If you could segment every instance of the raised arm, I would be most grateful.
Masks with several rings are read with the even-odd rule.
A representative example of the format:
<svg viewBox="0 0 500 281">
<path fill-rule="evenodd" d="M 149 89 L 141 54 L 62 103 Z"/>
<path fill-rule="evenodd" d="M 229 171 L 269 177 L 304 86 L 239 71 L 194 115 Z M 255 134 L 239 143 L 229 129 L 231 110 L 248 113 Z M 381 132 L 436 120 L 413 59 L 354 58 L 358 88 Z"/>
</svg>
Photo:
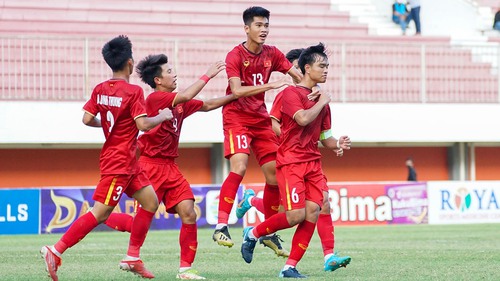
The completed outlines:
<svg viewBox="0 0 500 281">
<path fill-rule="evenodd" d="M 217 61 L 217 62 L 210 66 L 205 75 L 204 75 L 198 80 L 184 90 L 177 93 L 177 95 L 173 103 L 173 107 L 178 104 L 184 103 L 194 98 L 203 88 L 207 84 L 210 79 L 214 77 L 223 70 L 225 69 L 225 62 L 221 61 Z"/>
<path fill-rule="evenodd" d="M 203 105 L 199 111 L 203 111 L 205 112 L 213 110 L 222 106 L 236 99 L 235 95 L 231 94 L 232 95 L 227 95 L 222 97 L 211 99 L 206 101 L 205 100 Z"/>
<path fill-rule="evenodd" d="M 253 86 L 241 86 L 241 79 L 237 77 L 232 77 L 229 79 L 229 83 L 231 90 L 232 94 L 233 94 L 238 98 L 252 96 L 269 90 L 274 89 L 280 88 L 291 84 L 285 77 L 279 80 L 265 84 Z"/>
<path fill-rule="evenodd" d="M 288 73 L 292 78 L 295 84 L 299 84 L 303 77 L 303 75 L 297 68 L 293 67 L 288 71 Z"/>
</svg>

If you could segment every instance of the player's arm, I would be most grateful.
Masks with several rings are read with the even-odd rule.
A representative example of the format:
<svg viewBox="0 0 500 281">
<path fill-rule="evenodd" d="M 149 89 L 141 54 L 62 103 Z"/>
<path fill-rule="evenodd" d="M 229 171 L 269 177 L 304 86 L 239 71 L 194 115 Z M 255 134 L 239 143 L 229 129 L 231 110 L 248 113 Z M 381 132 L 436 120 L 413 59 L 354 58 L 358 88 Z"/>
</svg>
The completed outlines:
<svg viewBox="0 0 500 281">
<path fill-rule="evenodd" d="M 320 140 L 323 146 L 329 149 L 335 150 L 336 149 L 342 149 L 349 150 L 351 147 L 351 141 L 349 137 L 347 136 L 342 136 L 337 139 L 336 138 L 332 136 L 331 130 L 327 130 L 322 132 L 321 131 Z"/>
<path fill-rule="evenodd" d="M 82 121 L 85 125 L 92 127 L 102 127 L 101 122 L 101 120 L 95 116 L 85 111 L 83 116 Z"/>
<path fill-rule="evenodd" d="M 329 94 L 325 93 L 321 94 L 319 99 L 317 103 L 312 107 L 308 109 L 304 110 L 300 110 L 295 113 L 293 117 L 294 120 L 301 126 L 306 126 L 314 120 L 319 114 L 324 107 L 329 103 L 331 99 Z"/>
<path fill-rule="evenodd" d="M 294 67 L 292 67 L 288 72 L 288 73 L 292 78 L 295 84 L 299 84 L 303 77 L 303 75 L 299 70 Z"/>
<path fill-rule="evenodd" d="M 148 131 L 152 129 L 161 123 L 167 120 L 169 120 L 173 118 L 172 111 L 168 108 L 166 108 L 162 110 L 159 110 L 159 114 L 153 117 L 147 117 L 146 115 L 142 115 L 135 118 L 136 125 L 139 130 L 144 131 Z"/>
<path fill-rule="evenodd" d="M 272 117 L 271 116 L 272 125 L 272 129 L 278 137 L 279 135 L 280 137 L 281 131 L 281 125 L 279 121 Z"/>
<path fill-rule="evenodd" d="M 204 101 L 203 105 L 200 109 L 199 111 L 207 112 L 218 108 L 222 106 L 227 104 L 236 99 L 236 96 L 233 94 L 232 94 Z"/>
<path fill-rule="evenodd" d="M 320 136 L 320 140 L 323 146 L 334 151 L 338 157 L 343 157 L 344 149 L 348 151 L 351 147 L 351 141 L 349 137 L 347 136 L 342 136 L 338 139 L 332 136 L 331 130 L 330 129 L 328 130 L 322 131 Z"/>
<path fill-rule="evenodd" d="M 231 90 L 232 94 L 233 94 L 238 98 L 256 95 L 257 94 L 273 89 L 277 89 L 290 84 L 285 77 L 279 80 L 265 84 L 261 85 L 251 86 L 241 86 L 241 79 L 238 77 L 229 77 L 229 83 Z"/>
<path fill-rule="evenodd" d="M 184 103 L 194 98 L 203 88 L 207 84 L 210 79 L 214 77 L 223 70 L 225 69 L 225 62 L 221 61 L 217 61 L 217 62 L 210 66 L 205 75 L 204 74 L 201 78 L 184 90 L 177 93 L 172 106 L 179 104 Z"/>
</svg>

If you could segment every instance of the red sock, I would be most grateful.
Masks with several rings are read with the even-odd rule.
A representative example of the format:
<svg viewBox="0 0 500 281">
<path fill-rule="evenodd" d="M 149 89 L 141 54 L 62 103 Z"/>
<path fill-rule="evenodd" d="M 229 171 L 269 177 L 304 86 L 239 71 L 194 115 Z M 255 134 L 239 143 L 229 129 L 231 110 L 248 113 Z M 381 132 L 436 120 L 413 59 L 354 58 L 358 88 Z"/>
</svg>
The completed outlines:
<svg viewBox="0 0 500 281">
<path fill-rule="evenodd" d="M 132 225 L 134 217 L 128 214 L 122 213 L 111 213 L 105 223 L 107 226 L 115 230 L 123 232 L 131 232 Z"/>
<path fill-rule="evenodd" d="M 305 253 L 312 236 L 314 232 L 315 224 L 306 220 L 299 224 L 296 230 L 292 239 L 292 246 L 291 250 L 290 255 L 286 263 L 288 265 L 295 266 L 301 259 Z"/>
<path fill-rule="evenodd" d="M 260 212 L 264 214 L 265 213 L 264 209 L 263 200 L 262 198 L 255 196 L 254 196 L 251 201 L 251 205 L 257 209 Z"/>
<path fill-rule="evenodd" d="M 136 215 L 133 220 L 130 237 L 129 246 L 128 250 L 127 255 L 133 257 L 140 257 L 140 249 L 143 244 L 145 240 L 152 220 L 154 215 L 154 213 L 145 210 L 139 207 Z"/>
<path fill-rule="evenodd" d="M 334 229 L 332 219 L 330 215 L 328 214 L 319 214 L 319 215 L 317 223 L 317 231 L 322 245 L 324 256 L 328 254 L 333 254 L 334 252 Z"/>
<path fill-rule="evenodd" d="M 196 255 L 197 247 L 198 244 L 197 239 L 197 224 L 185 224 L 183 223 L 180 230 L 179 239 L 180 249 L 181 247 L 180 254 L 180 267 L 191 267 Z"/>
<path fill-rule="evenodd" d="M 291 227 L 286 218 L 286 213 L 278 213 L 256 226 L 253 230 L 253 234 L 258 238 L 263 236 L 266 235 L 274 233 L 277 231 Z"/>
<path fill-rule="evenodd" d="M 272 215 L 277 214 L 279 210 L 280 200 L 280 195 L 279 190 L 277 185 L 270 185 L 266 183 L 264 190 L 263 202 L 264 208 L 264 214 L 266 219 L 271 217 Z"/>
<path fill-rule="evenodd" d="M 228 224 L 228 221 L 230 212 L 231 212 L 238 189 L 243 177 L 235 173 L 231 172 L 226 179 L 222 185 L 220 191 L 219 199 L 218 216 L 218 223 Z"/>
<path fill-rule="evenodd" d="M 91 212 L 87 212 L 87 213 L 83 215 L 75 221 L 74 221 L 70 227 L 57 243 L 54 246 L 57 251 L 62 254 L 66 249 L 71 247 L 78 243 L 81 240 L 97 226 L 98 224 L 97 220 Z"/>
</svg>

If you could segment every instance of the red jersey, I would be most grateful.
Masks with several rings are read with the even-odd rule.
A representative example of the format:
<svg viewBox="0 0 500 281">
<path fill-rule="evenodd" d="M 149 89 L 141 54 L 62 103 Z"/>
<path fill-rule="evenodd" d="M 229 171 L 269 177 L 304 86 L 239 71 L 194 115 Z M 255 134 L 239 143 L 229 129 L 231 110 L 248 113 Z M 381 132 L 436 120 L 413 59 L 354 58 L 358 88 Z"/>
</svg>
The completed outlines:
<svg viewBox="0 0 500 281">
<path fill-rule="evenodd" d="M 169 108 L 172 112 L 173 117 L 170 121 L 163 122 L 158 126 L 151 130 L 139 136 L 139 147 L 142 155 L 152 158 L 174 158 L 178 157 L 178 150 L 180 134 L 182 125 L 185 118 L 198 111 L 203 105 L 203 101 L 197 100 L 191 100 L 185 103 L 178 104 L 174 107 L 172 106 L 177 93 L 156 91 L 150 94 L 146 100 L 146 109 L 148 116 L 154 116 L 158 115 L 159 109 Z"/>
<path fill-rule="evenodd" d="M 255 54 L 246 49 L 241 43 L 226 55 L 226 70 L 228 79 L 235 77 L 241 78 L 241 86 L 253 86 L 267 84 L 272 72 L 277 71 L 287 73 L 293 66 L 286 58 L 284 54 L 274 46 L 263 45 L 262 50 L 259 54 Z M 233 124 L 244 125 L 252 125 L 269 118 L 264 99 L 265 92 L 263 92 L 252 96 L 240 98 L 230 103 L 226 104 L 223 108 L 223 124 L 225 127 Z M 227 86 L 226 95 L 231 94 L 230 85 Z"/>
<path fill-rule="evenodd" d="M 282 115 L 281 108 L 282 110 L 282 102 L 283 90 L 276 95 L 276 96 L 271 109 L 270 113 L 270 117 L 276 120 L 281 123 Z"/>
<path fill-rule="evenodd" d="M 138 117 L 146 116 L 146 111 L 144 105 L 144 96 L 142 88 L 136 85 L 130 84 L 124 80 L 108 80 L 97 85 L 93 91 L 90 100 L 84 105 L 83 109 L 90 114 L 94 116 L 100 113 L 102 127 L 106 140 L 101 151 L 100 158 L 100 170 L 101 174 L 133 174 L 137 172 L 137 167 L 136 154 L 138 129 L 135 122 Z"/>
<path fill-rule="evenodd" d="M 301 110 L 305 110 L 309 109 L 315 105 L 316 101 L 310 101 L 306 96 L 312 92 L 310 89 L 299 86 L 289 86 L 283 91 L 282 106 L 281 138 L 281 142 L 278 149 L 276 162 L 278 167 L 288 164 L 312 161 L 322 158 L 318 146 L 318 142 L 321 132 L 331 128 L 331 115 L 329 105 L 325 106 L 315 120 L 314 120 L 306 126 L 300 126 L 293 118 L 296 113 Z"/>
</svg>

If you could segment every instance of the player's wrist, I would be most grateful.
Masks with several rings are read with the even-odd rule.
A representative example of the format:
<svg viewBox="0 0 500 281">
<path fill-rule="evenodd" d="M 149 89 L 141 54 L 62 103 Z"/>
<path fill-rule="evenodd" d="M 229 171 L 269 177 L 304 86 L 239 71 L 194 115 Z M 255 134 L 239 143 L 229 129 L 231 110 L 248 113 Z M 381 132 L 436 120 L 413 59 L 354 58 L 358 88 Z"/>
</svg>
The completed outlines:
<svg viewBox="0 0 500 281">
<path fill-rule="evenodd" d="M 207 75 L 205 74 L 201 76 L 200 79 L 201 80 L 205 82 L 206 85 L 211 78 Z"/>
</svg>

